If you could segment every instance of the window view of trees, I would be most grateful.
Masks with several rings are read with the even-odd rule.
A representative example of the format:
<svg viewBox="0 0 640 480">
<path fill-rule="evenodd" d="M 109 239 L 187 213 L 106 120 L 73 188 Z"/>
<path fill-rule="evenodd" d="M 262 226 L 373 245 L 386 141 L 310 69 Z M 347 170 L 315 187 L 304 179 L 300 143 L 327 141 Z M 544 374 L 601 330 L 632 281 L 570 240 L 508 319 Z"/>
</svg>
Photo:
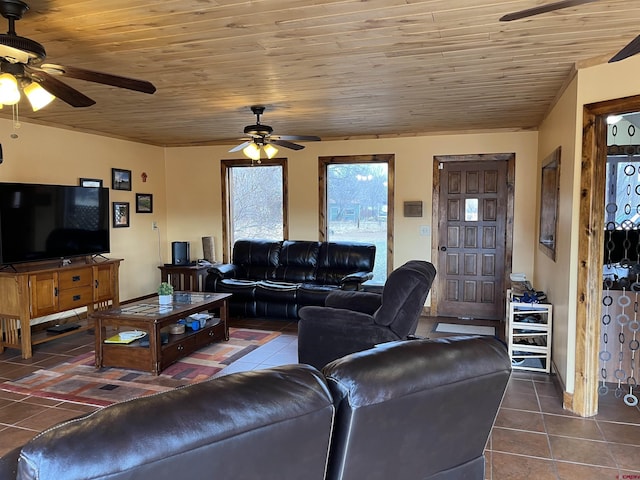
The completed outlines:
<svg viewBox="0 0 640 480">
<path fill-rule="evenodd" d="M 326 215 L 327 219 L 327 240 L 332 241 L 349 241 L 370 242 L 376 244 L 376 254 L 374 280 L 384 282 L 387 275 L 387 224 L 388 202 L 388 163 L 336 163 L 328 164 L 326 173 L 327 191 Z"/>
<path fill-rule="evenodd" d="M 284 239 L 283 227 L 284 223 L 283 198 L 283 167 L 279 165 L 274 166 L 260 165 L 252 166 L 235 166 L 230 169 L 229 178 L 229 192 L 230 206 L 231 244 L 240 239 L 257 239 L 280 240 Z"/>
<path fill-rule="evenodd" d="M 635 157 L 609 157 L 607 161 L 606 180 L 606 223 L 613 222 L 616 229 L 637 229 L 640 219 L 640 161 Z"/>
</svg>

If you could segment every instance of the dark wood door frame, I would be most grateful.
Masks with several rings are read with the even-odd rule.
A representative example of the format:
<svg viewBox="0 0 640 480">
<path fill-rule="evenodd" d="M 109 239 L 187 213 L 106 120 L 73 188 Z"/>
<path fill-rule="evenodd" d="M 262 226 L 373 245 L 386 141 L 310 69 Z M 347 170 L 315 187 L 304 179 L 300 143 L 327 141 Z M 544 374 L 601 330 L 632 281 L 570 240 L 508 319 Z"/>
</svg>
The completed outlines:
<svg viewBox="0 0 640 480">
<path fill-rule="evenodd" d="M 438 259 L 439 219 L 440 195 L 440 163 L 450 162 L 507 161 L 507 204 L 505 234 L 505 261 L 504 284 L 509 285 L 509 278 L 512 267 L 513 245 L 514 203 L 515 161 L 515 153 L 498 153 L 494 154 L 434 155 L 433 168 L 432 213 L 432 262 L 438 271 Z M 438 276 L 431 290 L 431 313 L 435 314 L 438 309 L 438 302 L 444 293 L 444 285 L 437 281 Z M 506 305 L 506 298 L 501 302 Z M 502 292 L 505 297 L 506 292 Z"/>
<path fill-rule="evenodd" d="M 580 189 L 578 255 L 575 370 L 574 375 L 574 391 L 572 395 L 564 392 L 564 407 L 584 417 L 592 416 L 598 413 L 598 396 L 599 368 L 598 355 L 600 347 L 601 310 L 603 257 L 605 192 L 607 149 L 607 128 L 606 119 L 607 115 L 630 113 L 640 111 L 640 95 L 585 105 L 583 111 L 583 130 Z"/>
</svg>

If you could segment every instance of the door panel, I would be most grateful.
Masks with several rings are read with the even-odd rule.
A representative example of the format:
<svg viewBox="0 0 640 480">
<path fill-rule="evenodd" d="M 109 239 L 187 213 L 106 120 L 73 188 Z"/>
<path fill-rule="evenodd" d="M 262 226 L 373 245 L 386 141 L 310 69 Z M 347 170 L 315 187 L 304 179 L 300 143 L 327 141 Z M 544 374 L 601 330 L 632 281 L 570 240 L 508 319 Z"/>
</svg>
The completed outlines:
<svg viewBox="0 0 640 480">
<path fill-rule="evenodd" d="M 438 254 L 439 276 L 438 280 L 445 288 L 438 288 L 441 296 L 437 301 L 437 315 L 489 319 L 501 319 L 504 312 L 503 300 L 506 252 L 507 196 L 507 161 L 477 161 L 445 162 L 441 164 L 440 177 L 438 224 Z"/>
</svg>

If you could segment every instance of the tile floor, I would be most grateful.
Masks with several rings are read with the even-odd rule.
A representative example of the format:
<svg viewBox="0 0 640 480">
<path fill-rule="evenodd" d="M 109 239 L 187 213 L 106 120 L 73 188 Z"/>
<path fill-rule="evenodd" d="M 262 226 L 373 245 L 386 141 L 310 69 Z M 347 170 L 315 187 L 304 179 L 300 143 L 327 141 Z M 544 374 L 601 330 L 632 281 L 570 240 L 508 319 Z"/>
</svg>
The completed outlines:
<svg viewBox="0 0 640 480">
<path fill-rule="evenodd" d="M 499 480 L 545 480 L 549 479 L 576 480 L 640 479 L 640 408 L 626 406 L 612 395 L 600 399 L 598 416 L 590 418 L 581 418 L 561 409 L 561 397 L 550 375 L 518 371 L 513 373 L 485 451 L 487 460 L 486 479 Z M 0 455 L 27 441 L 37 433 L 59 422 L 93 410 L 94 407 L 19 395 L 0 391 Z M 68 358 L 93 349 L 93 335 L 86 331 L 36 346 L 33 358 L 24 361 L 16 350 L 8 349 L 0 356 L 0 381 L 18 378 L 40 368 L 63 362 Z M 231 325 L 281 330 L 283 334 L 278 341 L 265 345 L 231 365 L 221 373 L 261 368 L 297 361 L 296 324 L 289 322 L 256 320 L 233 321 Z M 434 318 L 423 318 L 416 334 L 429 337 L 444 336 L 432 332 Z"/>
</svg>

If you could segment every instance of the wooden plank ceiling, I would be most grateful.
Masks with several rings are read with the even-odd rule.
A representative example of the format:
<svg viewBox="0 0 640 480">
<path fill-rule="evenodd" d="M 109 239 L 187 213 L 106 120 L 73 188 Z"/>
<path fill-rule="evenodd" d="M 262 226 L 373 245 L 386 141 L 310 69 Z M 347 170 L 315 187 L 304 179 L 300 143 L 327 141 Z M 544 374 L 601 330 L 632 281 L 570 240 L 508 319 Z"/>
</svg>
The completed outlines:
<svg viewBox="0 0 640 480">
<path fill-rule="evenodd" d="M 19 105 L 22 119 L 158 145 L 238 144 L 245 125 L 256 123 L 249 105 L 267 105 L 262 121 L 282 135 L 317 135 L 325 139 L 401 136 L 438 132 L 498 129 L 536 129 L 578 62 L 604 62 L 640 33 L 640 7 L 632 0 L 603 0 L 514 22 L 499 22 L 500 15 L 551 2 L 538 0 L 64 0 L 27 0 L 31 8 L 16 25 L 17 34 L 39 42 L 47 49 L 47 62 L 96 70 L 153 81 L 158 92 L 148 95 L 72 79 L 63 80 L 98 102 L 89 108 L 73 108 L 59 100 L 34 114 L 25 100 Z M 10 119 L 12 109 L 4 108 L 0 115 Z"/>
</svg>

